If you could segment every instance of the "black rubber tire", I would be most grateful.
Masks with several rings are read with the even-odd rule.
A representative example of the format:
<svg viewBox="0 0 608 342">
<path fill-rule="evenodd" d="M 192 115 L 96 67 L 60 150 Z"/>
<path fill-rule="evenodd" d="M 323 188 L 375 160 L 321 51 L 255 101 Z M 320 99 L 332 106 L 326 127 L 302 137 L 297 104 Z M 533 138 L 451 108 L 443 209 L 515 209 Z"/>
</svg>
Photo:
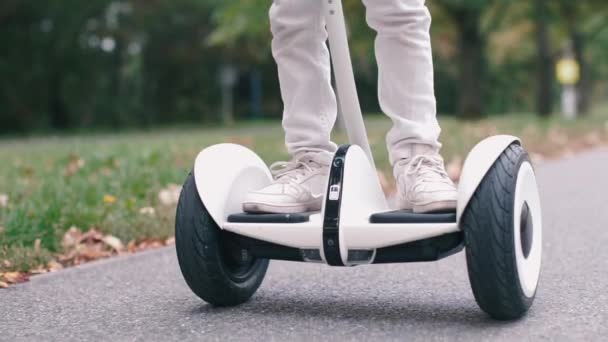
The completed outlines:
<svg viewBox="0 0 608 342">
<path fill-rule="evenodd" d="M 198 194 L 194 177 L 190 174 L 183 185 L 176 212 L 175 235 L 176 248 L 179 265 L 184 278 L 192 291 L 206 302 L 216 306 L 233 306 L 241 304 L 249 300 L 260 286 L 266 273 L 269 263 L 268 259 L 256 259 L 235 244 L 230 234 L 220 229 L 206 209 Z"/>
<path fill-rule="evenodd" d="M 525 315 L 533 302 L 536 292 L 531 297 L 527 297 L 522 290 L 519 279 L 515 252 L 514 231 L 514 204 L 518 170 L 523 162 L 529 162 L 528 153 L 518 144 L 514 143 L 505 150 L 493 165 L 478 187 L 464 212 L 460 223 L 465 235 L 466 255 L 469 279 L 475 299 L 481 309 L 493 318 L 499 320 L 511 320 L 520 318 Z"/>
</svg>

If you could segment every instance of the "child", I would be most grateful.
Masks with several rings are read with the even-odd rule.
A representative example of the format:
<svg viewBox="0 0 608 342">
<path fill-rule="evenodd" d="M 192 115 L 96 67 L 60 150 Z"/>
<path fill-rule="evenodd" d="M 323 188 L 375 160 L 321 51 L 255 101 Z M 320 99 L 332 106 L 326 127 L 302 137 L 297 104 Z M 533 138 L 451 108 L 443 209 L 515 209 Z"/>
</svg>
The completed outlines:
<svg viewBox="0 0 608 342">
<path fill-rule="evenodd" d="M 436 105 L 434 93 L 432 56 L 429 31 L 431 20 L 430 14 L 423 0 L 363 0 L 367 11 L 366 19 L 369 26 L 377 32 L 375 47 L 379 73 L 379 100 L 382 111 L 392 119 L 393 126 L 386 136 L 389 157 L 397 183 L 400 208 L 420 213 L 456 209 L 457 193 L 455 187 L 445 171 L 443 160 L 439 154 L 441 145 L 438 141 L 440 130 L 436 117 Z M 321 209 L 329 167 L 336 146 L 330 139 L 330 133 L 336 119 L 337 107 L 336 98 L 331 85 L 330 58 L 326 44 L 327 36 L 324 21 L 322 0 L 274 0 L 270 12 L 271 30 L 273 35 L 272 52 L 277 64 L 282 98 L 284 104 L 283 123 L 287 148 L 293 159 L 289 162 L 277 162 L 270 167 L 275 181 L 265 188 L 249 193 L 242 204 L 246 212 L 295 213 Z"/>
</svg>

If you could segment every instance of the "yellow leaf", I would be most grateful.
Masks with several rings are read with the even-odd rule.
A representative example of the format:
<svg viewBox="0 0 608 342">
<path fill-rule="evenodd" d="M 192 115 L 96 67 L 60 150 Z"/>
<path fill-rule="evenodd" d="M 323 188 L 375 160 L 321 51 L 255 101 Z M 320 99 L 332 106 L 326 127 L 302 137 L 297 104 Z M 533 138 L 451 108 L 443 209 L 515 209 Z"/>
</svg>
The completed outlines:
<svg viewBox="0 0 608 342">
<path fill-rule="evenodd" d="M 6 283 L 2 281 L 0 281 L 0 288 L 7 288 L 9 285 Z"/>
<path fill-rule="evenodd" d="M 107 204 L 113 204 L 117 202 L 117 198 L 111 195 L 104 195 L 103 200 L 104 203 Z"/>
</svg>

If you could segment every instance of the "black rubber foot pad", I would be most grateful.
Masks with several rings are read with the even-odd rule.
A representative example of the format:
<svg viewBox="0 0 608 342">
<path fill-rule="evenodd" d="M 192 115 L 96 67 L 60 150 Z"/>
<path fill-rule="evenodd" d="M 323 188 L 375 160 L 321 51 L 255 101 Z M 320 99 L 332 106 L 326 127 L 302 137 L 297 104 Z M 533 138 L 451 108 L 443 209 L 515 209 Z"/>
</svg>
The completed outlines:
<svg viewBox="0 0 608 342">
<path fill-rule="evenodd" d="M 264 214 L 242 213 L 237 214 L 233 214 L 228 216 L 228 222 L 235 223 L 300 223 L 309 221 L 309 217 L 311 213 L 282 214 Z"/>
<path fill-rule="evenodd" d="M 395 223 L 411 224 L 426 223 L 455 223 L 457 220 L 455 211 L 448 212 L 430 213 L 420 214 L 405 210 L 393 211 L 373 214 L 370 218 L 370 223 L 386 224 Z"/>
</svg>

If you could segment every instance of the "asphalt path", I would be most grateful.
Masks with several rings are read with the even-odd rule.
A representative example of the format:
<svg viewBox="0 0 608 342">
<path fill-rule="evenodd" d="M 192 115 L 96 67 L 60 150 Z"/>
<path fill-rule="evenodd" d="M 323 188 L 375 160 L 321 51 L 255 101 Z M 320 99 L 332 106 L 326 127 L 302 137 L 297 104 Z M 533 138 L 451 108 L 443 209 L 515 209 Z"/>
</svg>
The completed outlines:
<svg viewBox="0 0 608 342">
<path fill-rule="evenodd" d="M 493 321 L 478 309 L 468 283 L 464 252 L 436 263 L 402 264 L 335 269 L 325 265 L 273 262 L 262 286 L 250 302 L 237 308 L 213 308 L 197 298 L 187 287 L 180 274 L 173 247 L 94 263 L 50 274 L 35 277 L 28 283 L 0 290 L 0 341 L 64 341 L 81 340 L 152 341 L 273 340 L 282 341 L 305 340 L 422 340 L 502 340 L 515 341 L 536 340 L 605 341 L 608 331 L 608 150 L 603 149 L 556 161 L 546 162 L 537 168 L 544 210 L 544 242 L 542 274 L 535 304 L 525 319 L 507 323 Z"/>
</svg>

